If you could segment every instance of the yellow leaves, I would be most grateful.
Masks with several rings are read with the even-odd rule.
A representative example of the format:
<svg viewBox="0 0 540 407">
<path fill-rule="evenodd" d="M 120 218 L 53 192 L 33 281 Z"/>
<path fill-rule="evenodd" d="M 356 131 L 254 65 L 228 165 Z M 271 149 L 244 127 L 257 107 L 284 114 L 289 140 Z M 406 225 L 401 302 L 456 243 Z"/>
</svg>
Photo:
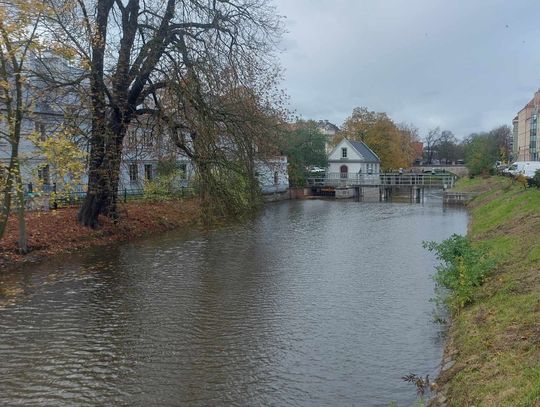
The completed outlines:
<svg viewBox="0 0 540 407">
<path fill-rule="evenodd" d="M 348 139 L 364 141 L 381 159 L 381 165 L 384 170 L 395 168 L 408 167 L 411 163 L 411 144 L 413 140 L 411 136 L 405 132 L 400 130 L 392 120 L 384 113 L 380 113 L 369 111 L 365 108 L 355 108 L 353 113 L 346 121 L 343 126 L 343 133 Z"/>
<path fill-rule="evenodd" d="M 81 183 L 81 179 L 85 172 L 85 160 L 86 154 L 77 145 L 73 139 L 73 133 L 69 129 L 63 128 L 52 136 L 42 139 L 40 134 L 35 132 L 30 135 L 29 138 L 37 148 L 38 152 L 44 158 L 44 163 L 38 167 L 38 172 L 47 168 L 51 177 L 52 181 L 59 184 L 59 191 L 56 193 L 67 193 Z"/>
<path fill-rule="evenodd" d="M 67 45 L 61 43 L 55 42 L 56 43 L 49 44 L 49 48 L 54 54 L 59 56 L 66 60 L 71 61 L 77 56 L 77 52 L 74 48 Z"/>
<path fill-rule="evenodd" d="M 38 32 L 35 29 L 39 21 L 39 17 L 49 10 L 42 2 L 27 0 L 11 0 L 7 3 L 2 3 L 2 7 L 0 7 L 0 48 L 5 59 L 17 58 L 22 50 L 37 44 L 36 40 Z"/>
<path fill-rule="evenodd" d="M 81 63 L 81 68 L 88 71 L 89 70 L 91 69 L 91 62 L 90 60 L 86 58 L 82 58 Z"/>
</svg>

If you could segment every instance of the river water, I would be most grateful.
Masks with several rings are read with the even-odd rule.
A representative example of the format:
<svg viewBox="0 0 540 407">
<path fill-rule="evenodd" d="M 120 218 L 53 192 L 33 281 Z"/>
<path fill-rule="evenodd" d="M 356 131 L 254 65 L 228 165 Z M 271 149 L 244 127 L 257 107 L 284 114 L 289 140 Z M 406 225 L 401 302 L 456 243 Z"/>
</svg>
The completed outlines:
<svg viewBox="0 0 540 407">
<path fill-rule="evenodd" d="M 415 388 L 399 379 L 409 373 L 436 375 L 441 358 L 443 342 L 442 328 L 433 322 L 433 270 L 436 260 L 420 246 L 423 240 L 441 240 L 454 233 L 466 232 L 467 214 L 461 209 L 443 209 L 440 199 L 429 198 L 425 204 L 371 203 L 324 201 L 293 201 L 267 205 L 259 217 L 249 222 L 210 231 L 176 232 L 128 244 L 91 250 L 0 275 L 0 405 L 43 406 L 223 406 L 388 406 L 394 399 L 401 406 L 410 406 L 416 398 Z"/>
</svg>

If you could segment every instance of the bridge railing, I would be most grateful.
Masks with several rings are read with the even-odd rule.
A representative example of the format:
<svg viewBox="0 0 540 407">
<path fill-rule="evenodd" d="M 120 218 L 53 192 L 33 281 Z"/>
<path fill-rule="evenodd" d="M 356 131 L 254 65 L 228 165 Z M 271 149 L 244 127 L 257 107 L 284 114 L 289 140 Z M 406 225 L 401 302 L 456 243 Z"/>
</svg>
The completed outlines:
<svg viewBox="0 0 540 407">
<path fill-rule="evenodd" d="M 347 173 L 326 173 L 325 180 L 325 185 L 343 187 L 354 185 L 380 185 L 380 178 L 379 174 L 369 174 Z"/>
<path fill-rule="evenodd" d="M 361 186 L 397 186 L 401 185 L 405 186 L 448 187 L 452 187 L 456 179 L 455 175 L 446 173 L 440 174 L 396 173 L 365 174 L 349 173 L 326 173 L 325 176 L 321 176 L 308 178 L 308 185 L 313 186 L 329 186 L 338 187 Z"/>
</svg>

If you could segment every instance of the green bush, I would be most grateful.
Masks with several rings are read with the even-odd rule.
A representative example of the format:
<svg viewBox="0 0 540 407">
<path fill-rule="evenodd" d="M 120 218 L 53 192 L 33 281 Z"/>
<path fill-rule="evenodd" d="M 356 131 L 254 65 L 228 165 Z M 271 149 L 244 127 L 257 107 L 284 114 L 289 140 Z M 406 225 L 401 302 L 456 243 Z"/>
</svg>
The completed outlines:
<svg viewBox="0 0 540 407">
<path fill-rule="evenodd" d="M 434 242 L 424 242 L 423 246 L 430 251 L 435 252 L 437 257 L 442 263 L 436 267 L 436 274 L 434 278 L 438 285 L 450 290 L 448 294 L 444 299 L 446 304 L 453 313 L 457 313 L 462 308 L 473 301 L 476 289 L 483 283 L 490 270 L 495 266 L 495 262 L 483 250 L 473 247 L 467 237 L 454 234 L 449 238 L 440 243 Z"/>
<path fill-rule="evenodd" d="M 538 170 L 536 170 L 534 175 L 532 179 L 532 185 L 537 186 L 535 187 L 540 188 L 540 169 Z"/>
<path fill-rule="evenodd" d="M 243 172 L 240 166 L 233 167 L 232 162 L 225 165 L 217 166 L 206 171 L 198 170 L 195 176 L 192 180 L 192 184 L 194 191 L 201 199 L 201 205 L 204 215 L 205 221 L 209 222 L 221 218 L 242 218 L 251 214 L 259 207 L 262 201 L 259 184 L 255 178 L 250 176 L 247 172 Z"/>
<path fill-rule="evenodd" d="M 184 172 L 176 170 L 171 172 L 163 174 L 159 174 L 155 179 L 146 181 L 144 185 L 144 190 L 143 195 L 145 199 L 156 201 L 161 201 L 176 197 L 181 196 L 181 192 L 180 181 Z"/>
</svg>

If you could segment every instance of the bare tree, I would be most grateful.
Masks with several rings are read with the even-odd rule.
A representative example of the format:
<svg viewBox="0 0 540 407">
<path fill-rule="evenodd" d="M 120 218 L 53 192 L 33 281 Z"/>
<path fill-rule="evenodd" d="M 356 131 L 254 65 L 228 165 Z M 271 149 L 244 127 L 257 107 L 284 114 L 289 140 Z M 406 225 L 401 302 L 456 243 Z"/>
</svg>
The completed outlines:
<svg viewBox="0 0 540 407">
<path fill-rule="evenodd" d="M 159 91 L 167 86 L 167 74 L 171 69 L 182 74 L 184 81 L 197 75 L 200 59 L 206 63 L 205 68 L 213 75 L 220 75 L 224 66 L 249 66 L 251 61 L 265 60 L 271 57 L 280 21 L 265 0 L 214 0 L 203 2 L 196 0 L 139 1 L 135 0 L 47 0 L 57 13 L 50 20 L 50 34 L 55 41 L 70 44 L 82 67 L 87 70 L 91 124 L 88 193 L 78 215 L 80 223 L 90 227 L 97 227 L 100 213 L 117 218 L 117 197 L 123 140 L 133 119 L 140 114 L 157 114 L 165 105 L 159 102 Z M 200 86 L 209 84 L 202 81 L 194 81 Z M 187 88 L 179 87 L 181 93 Z"/>
<path fill-rule="evenodd" d="M 440 142 L 441 136 L 441 132 L 439 126 L 430 130 L 424 139 L 427 163 L 432 164 L 434 157 L 436 151 Z"/>
<path fill-rule="evenodd" d="M 32 49 L 38 45 L 36 35 L 40 21 L 42 8 L 33 6 L 28 0 L 15 0 L 9 3 L 1 3 L 0 14 L 0 140 L 6 141 L 9 147 L 9 162 L 3 173 L 0 182 L 2 189 L 2 196 L 0 212 L 0 238 L 3 236 L 11 209 L 11 202 L 14 197 L 17 205 L 19 236 L 18 244 L 20 252 L 24 253 L 28 251 L 26 235 L 24 195 L 21 173 L 21 166 L 19 152 L 22 130 L 22 123 L 31 113 L 32 98 L 29 97 L 28 87 L 26 83 L 26 64 L 30 56 Z"/>
<path fill-rule="evenodd" d="M 511 147 L 510 149 L 512 132 L 511 128 L 507 125 L 502 125 L 493 129 L 489 132 L 490 136 L 494 139 L 494 142 L 498 145 L 499 151 L 499 160 L 505 162 L 503 161 L 508 161 L 511 153 Z"/>
<path fill-rule="evenodd" d="M 437 150 L 439 159 L 445 161 L 445 164 L 451 163 L 457 159 L 458 151 L 458 140 L 452 132 L 448 130 L 442 130 L 440 138 L 437 144 Z"/>
<path fill-rule="evenodd" d="M 279 97 L 266 93 L 275 86 L 271 79 L 263 88 L 252 82 L 249 87 L 239 83 L 236 76 L 229 71 L 216 78 L 194 71 L 188 81 L 180 75 L 171 79 L 164 95 L 161 100 L 169 105 L 169 109 L 160 109 L 165 113 L 169 111 L 179 113 L 174 116 L 163 114 L 163 120 L 166 124 L 174 142 L 183 153 L 189 157 L 195 165 L 197 177 L 197 187 L 207 218 L 224 215 L 236 215 L 256 205 L 259 197 L 259 187 L 257 179 L 257 168 L 268 156 L 277 154 L 277 135 L 281 130 L 285 114 L 284 110 L 279 107 Z"/>
</svg>

